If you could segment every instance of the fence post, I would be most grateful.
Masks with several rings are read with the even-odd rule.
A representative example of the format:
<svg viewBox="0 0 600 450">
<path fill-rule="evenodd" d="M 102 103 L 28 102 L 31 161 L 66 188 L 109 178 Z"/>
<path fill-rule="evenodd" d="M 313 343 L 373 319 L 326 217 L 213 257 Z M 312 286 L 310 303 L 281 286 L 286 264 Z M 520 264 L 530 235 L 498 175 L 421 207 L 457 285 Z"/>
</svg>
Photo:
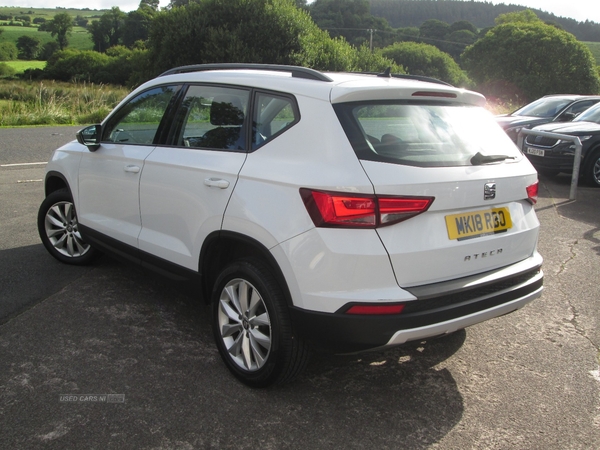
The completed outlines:
<svg viewBox="0 0 600 450">
<path fill-rule="evenodd" d="M 569 198 L 571 200 L 575 200 L 577 193 L 577 187 L 579 176 L 581 162 L 582 144 L 578 136 L 574 136 L 548 132 L 531 130 L 529 129 L 523 129 L 518 133 L 517 145 L 523 154 L 527 154 L 527 152 L 524 148 L 525 135 L 532 135 L 553 138 L 566 141 L 572 141 L 575 145 L 575 151 Z"/>
</svg>

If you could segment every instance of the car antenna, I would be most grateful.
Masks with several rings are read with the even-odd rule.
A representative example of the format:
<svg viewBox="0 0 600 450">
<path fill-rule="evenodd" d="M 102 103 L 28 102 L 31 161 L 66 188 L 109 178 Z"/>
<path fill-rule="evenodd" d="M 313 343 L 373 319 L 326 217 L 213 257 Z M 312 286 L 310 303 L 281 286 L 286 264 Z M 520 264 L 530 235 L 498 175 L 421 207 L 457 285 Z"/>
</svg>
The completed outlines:
<svg viewBox="0 0 600 450">
<path fill-rule="evenodd" d="M 383 73 L 381 73 L 377 74 L 378 78 L 379 77 L 391 78 L 391 67 L 387 67 Z"/>
</svg>

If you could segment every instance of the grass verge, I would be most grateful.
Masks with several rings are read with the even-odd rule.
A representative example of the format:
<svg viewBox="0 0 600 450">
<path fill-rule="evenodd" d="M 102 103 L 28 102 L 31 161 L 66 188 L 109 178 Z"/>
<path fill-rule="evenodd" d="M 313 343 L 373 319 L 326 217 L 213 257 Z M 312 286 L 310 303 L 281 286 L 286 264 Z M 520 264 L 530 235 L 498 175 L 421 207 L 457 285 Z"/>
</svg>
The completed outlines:
<svg viewBox="0 0 600 450">
<path fill-rule="evenodd" d="M 33 83 L 22 81 L 0 80 L 0 126 L 5 127 L 40 125 L 71 125 L 95 123 L 99 123 L 110 111 L 130 91 L 126 88 L 86 83 L 65 83 L 50 81 L 37 82 Z"/>
</svg>

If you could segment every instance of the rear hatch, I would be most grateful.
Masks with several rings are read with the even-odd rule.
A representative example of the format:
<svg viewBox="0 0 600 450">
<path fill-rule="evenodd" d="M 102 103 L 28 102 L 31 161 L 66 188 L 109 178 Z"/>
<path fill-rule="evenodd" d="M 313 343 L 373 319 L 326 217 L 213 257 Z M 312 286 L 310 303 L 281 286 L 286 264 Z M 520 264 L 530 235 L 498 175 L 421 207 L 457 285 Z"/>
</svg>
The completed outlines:
<svg viewBox="0 0 600 450">
<path fill-rule="evenodd" d="M 485 109 L 470 102 L 459 102 L 446 93 L 440 99 L 427 91 L 424 99 L 364 100 L 334 104 L 334 108 L 355 151 L 372 183 L 376 197 L 394 199 L 414 198 L 423 210 L 414 215 L 399 215 L 376 229 L 390 257 L 399 285 L 405 288 L 468 276 L 511 265 L 532 256 L 536 250 L 539 224 L 533 209 L 534 198 L 537 194 L 537 173 Z"/>
</svg>

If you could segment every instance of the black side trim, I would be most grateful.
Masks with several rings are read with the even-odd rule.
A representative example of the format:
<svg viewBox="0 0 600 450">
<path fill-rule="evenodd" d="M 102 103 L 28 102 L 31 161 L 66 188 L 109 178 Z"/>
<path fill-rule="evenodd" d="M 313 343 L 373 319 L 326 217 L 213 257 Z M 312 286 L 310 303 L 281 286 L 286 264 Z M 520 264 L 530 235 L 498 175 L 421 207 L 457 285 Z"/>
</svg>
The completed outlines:
<svg viewBox="0 0 600 450">
<path fill-rule="evenodd" d="M 85 241 L 94 247 L 122 261 L 131 262 L 158 273 L 170 279 L 179 281 L 188 280 L 197 280 L 199 277 L 199 273 L 160 258 L 114 239 L 79 223 L 79 229 Z"/>
</svg>

